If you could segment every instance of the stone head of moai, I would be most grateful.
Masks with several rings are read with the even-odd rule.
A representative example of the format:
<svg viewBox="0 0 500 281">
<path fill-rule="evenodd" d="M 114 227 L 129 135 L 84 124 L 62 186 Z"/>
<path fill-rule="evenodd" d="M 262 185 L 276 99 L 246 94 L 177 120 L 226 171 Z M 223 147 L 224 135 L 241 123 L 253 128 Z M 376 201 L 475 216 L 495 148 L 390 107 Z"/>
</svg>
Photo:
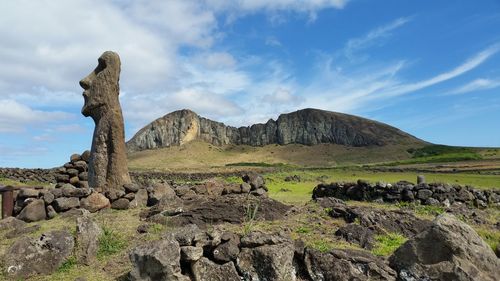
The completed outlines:
<svg viewBox="0 0 500 281">
<path fill-rule="evenodd" d="M 126 149 L 124 137 L 124 125 L 121 107 L 118 99 L 119 93 L 119 80 L 121 63 L 118 54 L 110 51 L 106 51 L 99 57 L 97 67 L 88 75 L 79 82 L 83 90 L 84 104 L 82 110 L 82 114 L 87 117 L 91 117 L 95 123 L 95 128 L 93 136 L 89 166 L 88 182 L 90 187 L 103 189 L 103 191 L 115 189 L 122 189 L 123 184 L 131 182 L 127 166 Z"/>
</svg>

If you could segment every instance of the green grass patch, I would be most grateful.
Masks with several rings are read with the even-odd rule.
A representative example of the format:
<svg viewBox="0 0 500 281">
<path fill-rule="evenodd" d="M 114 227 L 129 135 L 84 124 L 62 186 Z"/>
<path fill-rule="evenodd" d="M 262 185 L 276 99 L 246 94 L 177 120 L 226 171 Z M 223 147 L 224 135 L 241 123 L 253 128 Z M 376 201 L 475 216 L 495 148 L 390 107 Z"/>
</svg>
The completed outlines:
<svg viewBox="0 0 500 281">
<path fill-rule="evenodd" d="M 231 167 L 286 167 L 290 166 L 290 165 L 282 163 L 274 163 L 256 162 L 238 162 L 234 163 L 229 163 L 224 166 Z"/>
<path fill-rule="evenodd" d="M 476 231 L 485 241 L 492 249 L 494 252 L 500 243 L 500 231 L 491 229 L 485 227 L 475 228 Z"/>
<path fill-rule="evenodd" d="M 396 206 L 402 209 L 415 211 L 414 212 L 418 215 L 425 216 L 429 216 L 433 217 L 441 214 L 445 212 L 444 208 L 440 206 L 422 205 L 413 203 L 405 202 L 399 202 L 395 204 L 397 205 Z"/>
<path fill-rule="evenodd" d="M 304 234 L 310 233 L 312 231 L 310 227 L 306 226 L 301 226 L 297 228 L 295 232 L 297 233 Z"/>
<path fill-rule="evenodd" d="M 99 239 L 99 247 L 97 255 L 98 259 L 101 259 L 107 256 L 115 254 L 126 248 L 127 242 L 120 234 L 109 228 L 103 226 L 103 233 Z"/>
<path fill-rule="evenodd" d="M 308 246 L 323 253 L 329 252 L 331 250 L 336 247 L 335 243 L 332 242 L 324 239 L 320 239 L 318 240 L 312 241 Z"/>
<path fill-rule="evenodd" d="M 57 272 L 60 273 L 64 273 L 69 271 L 73 269 L 77 264 L 77 260 L 75 256 L 72 256 L 62 263 L 62 265 L 58 268 Z"/>
<path fill-rule="evenodd" d="M 387 256 L 391 255 L 394 251 L 407 241 L 407 238 L 402 235 L 398 233 L 389 233 L 385 235 L 376 235 L 375 238 L 376 242 L 372 251 L 373 254 L 379 256 Z"/>
<path fill-rule="evenodd" d="M 475 153 L 475 150 L 471 148 L 463 147 L 452 146 L 442 145 L 430 145 L 420 148 L 411 148 L 407 150 L 410 154 L 411 153 L 413 158 L 427 157 L 431 156 L 435 156 L 447 154 L 456 154 L 471 153 Z"/>
</svg>

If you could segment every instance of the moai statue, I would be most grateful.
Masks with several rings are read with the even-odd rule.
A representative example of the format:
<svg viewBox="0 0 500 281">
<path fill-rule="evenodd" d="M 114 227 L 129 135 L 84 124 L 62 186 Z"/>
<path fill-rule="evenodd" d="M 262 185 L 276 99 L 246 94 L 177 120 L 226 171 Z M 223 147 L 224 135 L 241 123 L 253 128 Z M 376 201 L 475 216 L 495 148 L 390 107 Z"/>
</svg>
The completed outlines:
<svg viewBox="0 0 500 281">
<path fill-rule="evenodd" d="M 110 51 L 106 51 L 98 58 L 98 66 L 86 77 L 79 82 L 80 86 L 84 89 L 83 95 L 84 99 L 84 105 L 81 112 L 86 117 L 91 117 L 95 123 L 95 129 L 93 135 L 89 165 L 88 178 L 89 186 L 93 188 L 100 188 L 104 191 L 118 189 L 122 189 L 123 184 L 131 183 L 127 165 L 126 147 L 124 137 L 124 123 L 120 104 L 119 103 L 119 81 L 121 62 L 117 53 Z"/>
</svg>

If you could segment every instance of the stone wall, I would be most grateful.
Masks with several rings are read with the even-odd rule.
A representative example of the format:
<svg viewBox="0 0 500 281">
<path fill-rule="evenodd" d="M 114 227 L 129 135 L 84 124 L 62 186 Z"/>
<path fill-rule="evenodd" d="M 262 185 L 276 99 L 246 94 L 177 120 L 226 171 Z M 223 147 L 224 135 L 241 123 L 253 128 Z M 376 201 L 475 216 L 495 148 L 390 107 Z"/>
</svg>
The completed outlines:
<svg viewBox="0 0 500 281">
<path fill-rule="evenodd" d="M 425 183 L 415 184 L 405 181 L 401 181 L 393 184 L 383 183 L 369 183 L 358 179 L 358 183 L 342 183 L 320 184 L 313 189 L 313 199 L 324 197 L 333 197 L 345 200 L 388 202 L 417 202 L 426 205 L 448 205 L 457 202 L 461 202 L 471 206 L 482 208 L 490 206 L 500 206 L 500 189 L 484 190 L 478 189 L 470 186 L 454 185 L 438 183 Z"/>
<path fill-rule="evenodd" d="M 51 183 L 55 183 L 55 176 L 57 173 L 57 168 L 51 169 L 35 169 L 13 168 L 0 168 L 0 178 L 4 178 L 24 183 L 31 182 Z"/>
</svg>

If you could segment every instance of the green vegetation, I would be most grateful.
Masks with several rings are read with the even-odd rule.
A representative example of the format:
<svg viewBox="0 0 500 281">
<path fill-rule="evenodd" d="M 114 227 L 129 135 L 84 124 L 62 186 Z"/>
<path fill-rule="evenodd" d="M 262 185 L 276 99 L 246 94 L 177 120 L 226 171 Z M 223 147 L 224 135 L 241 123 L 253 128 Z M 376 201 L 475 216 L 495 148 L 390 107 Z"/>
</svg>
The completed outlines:
<svg viewBox="0 0 500 281">
<path fill-rule="evenodd" d="M 103 227 L 103 233 L 99 239 L 99 247 L 97 255 L 98 258 L 101 259 L 107 256 L 112 255 L 119 252 L 124 249 L 127 245 L 127 241 L 120 235 L 112 229 L 107 227 Z"/>
<path fill-rule="evenodd" d="M 285 167 L 289 166 L 289 165 L 282 163 L 275 163 L 255 162 L 238 162 L 236 163 L 230 163 L 225 165 L 225 166 L 230 167 Z"/>
<path fill-rule="evenodd" d="M 407 238 L 400 234 L 396 233 L 387 233 L 389 234 L 381 235 L 376 235 L 375 237 L 376 243 L 373 248 L 371 252 L 375 255 L 382 256 L 387 256 L 391 255 L 394 251 L 407 241 Z"/>
<path fill-rule="evenodd" d="M 256 216 L 258 211 L 259 206 L 258 202 L 254 205 L 250 203 L 246 206 L 245 214 L 245 218 L 244 225 L 243 234 L 246 235 L 253 231 Z"/>
<path fill-rule="evenodd" d="M 396 206 L 402 209 L 408 210 L 412 210 L 414 212 L 418 215 L 432 217 L 434 217 L 441 214 L 445 212 L 444 208 L 441 206 L 422 205 L 413 203 L 403 202 L 397 202 Z"/>
<path fill-rule="evenodd" d="M 297 233 L 306 234 L 311 232 L 312 231 L 310 227 L 306 226 L 301 226 L 297 228 L 296 231 Z"/>
<path fill-rule="evenodd" d="M 410 164 L 427 163 L 457 162 L 462 161 L 475 160 L 479 160 L 483 158 L 478 152 L 478 151 L 472 148 L 441 145 L 430 145 L 420 148 L 411 148 L 406 151 L 411 154 L 412 154 L 412 158 L 407 160 L 397 161 L 390 163 L 390 165 Z"/>
<path fill-rule="evenodd" d="M 69 271 L 74 268 L 77 264 L 77 260 L 75 256 L 71 256 L 65 261 L 63 263 L 58 269 L 57 271 L 60 273 L 64 273 Z"/>
<path fill-rule="evenodd" d="M 495 251 L 500 243 L 500 231 L 483 227 L 479 227 L 474 229 L 476 230 L 476 231 L 492 249 L 494 251 Z"/>
<path fill-rule="evenodd" d="M 406 172 L 381 172 L 371 171 L 357 167 L 358 168 L 350 168 L 314 169 L 294 169 L 271 172 L 264 174 L 270 197 L 279 201 L 292 204 L 302 204 L 309 201 L 311 198 L 313 188 L 320 183 L 324 182 L 328 183 L 333 182 L 354 182 L 361 179 L 371 182 L 375 182 L 380 181 L 392 183 L 403 180 L 416 183 L 416 178 L 418 174 L 423 174 L 426 178 L 427 182 L 439 182 L 466 185 L 471 185 L 478 188 L 500 188 L 500 175 L 487 175 L 468 173 L 428 173 Z M 297 175 L 301 178 L 300 182 L 291 181 L 287 182 L 283 179 L 292 175 Z M 229 177 L 224 180 L 229 182 L 240 183 L 241 179 L 238 177 Z M 430 210 L 423 207 L 419 211 L 423 213 L 440 210 Z"/>
<path fill-rule="evenodd" d="M 328 240 L 324 239 L 320 239 L 320 240 L 313 241 L 312 243 L 308 244 L 308 246 L 321 252 L 324 253 L 328 252 L 334 248 L 335 248 L 336 244 Z"/>
</svg>

